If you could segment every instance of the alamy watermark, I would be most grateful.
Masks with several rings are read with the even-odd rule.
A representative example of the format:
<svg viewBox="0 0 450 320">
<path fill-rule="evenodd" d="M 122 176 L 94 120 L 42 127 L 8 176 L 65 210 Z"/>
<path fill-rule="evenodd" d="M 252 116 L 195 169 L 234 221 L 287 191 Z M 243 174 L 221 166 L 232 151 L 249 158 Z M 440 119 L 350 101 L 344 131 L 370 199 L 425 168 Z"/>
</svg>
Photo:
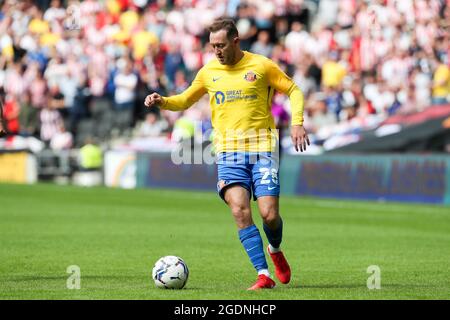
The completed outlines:
<svg viewBox="0 0 450 320">
<path fill-rule="evenodd" d="M 379 266 L 375 265 L 372 265 L 367 268 L 367 274 L 371 274 L 367 280 L 367 288 L 370 290 L 379 289 L 377 290 L 381 289 L 381 270 Z"/>
<path fill-rule="evenodd" d="M 70 4 L 66 9 L 66 15 L 63 22 L 63 25 L 66 30 L 80 30 L 81 28 L 81 13 L 79 4 Z"/>
<path fill-rule="evenodd" d="M 175 128 L 173 135 L 178 142 L 177 146 L 171 151 L 171 159 L 173 163 L 177 165 L 186 164 L 205 164 L 209 165 L 220 162 L 228 164 L 239 163 L 239 161 L 244 161 L 248 164 L 254 164 L 260 160 L 257 155 L 263 153 L 270 153 L 273 161 L 279 159 L 279 131 L 276 129 L 262 129 L 234 130 L 228 129 L 223 132 L 216 130 L 212 131 L 211 129 L 202 132 L 201 123 L 196 123 L 194 133 L 188 132 L 182 128 L 179 129 Z M 237 152 L 243 152 L 247 154 L 247 158 L 228 156 Z"/>
<path fill-rule="evenodd" d="M 67 289 L 71 290 L 76 289 L 81 289 L 81 271 L 79 266 L 75 265 L 71 265 L 67 267 L 66 272 L 70 274 L 66 282 L 66 285 Z"/>
</svg>

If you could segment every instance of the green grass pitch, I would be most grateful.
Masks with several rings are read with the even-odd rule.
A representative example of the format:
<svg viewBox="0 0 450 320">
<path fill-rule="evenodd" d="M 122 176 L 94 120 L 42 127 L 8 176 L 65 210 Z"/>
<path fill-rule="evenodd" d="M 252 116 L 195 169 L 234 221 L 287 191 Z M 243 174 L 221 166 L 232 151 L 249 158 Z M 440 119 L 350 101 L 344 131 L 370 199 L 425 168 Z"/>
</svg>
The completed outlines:
<svg viewBox="0 0 450 320">
<path fill-rule="evenodd" d="M 30 186 L 2 184 L 0 190 L 0 299 L 279 299 L 450 299 L 450 211 L 449 207 L 353 201 L 329 200 L 281 196 L 281 213 L 285 221 L 283 248 L 292 268 L 293 275 L 290 285 L 277 284 L 275 289 L 249 293 L 245 290 L 257 277 L 238 239 L 236 228 L 228 209 L 215 193 L 141 189 L 137 190 L 125 190 L 102 188 L 83 188 L 41 184 Z M 155 288 L 150 272 L 157 259 L 165 255 L 179 255 L 187 262 L 191 274 L 184 290 L 165 290 Z M 65 271 L 69 265 L 78 265 L 81 270 L 81 290 L 68 290 L 66 284 L 69 274 Z M 381 271 L 381 290 L 367 289 L 367 267 L 377 264 Z M 261 220 L 255 209 L 252 215 L 261 231 Z M 273 265 L 268 257 L 269 268 L 273 274 Z"/>
</svg>

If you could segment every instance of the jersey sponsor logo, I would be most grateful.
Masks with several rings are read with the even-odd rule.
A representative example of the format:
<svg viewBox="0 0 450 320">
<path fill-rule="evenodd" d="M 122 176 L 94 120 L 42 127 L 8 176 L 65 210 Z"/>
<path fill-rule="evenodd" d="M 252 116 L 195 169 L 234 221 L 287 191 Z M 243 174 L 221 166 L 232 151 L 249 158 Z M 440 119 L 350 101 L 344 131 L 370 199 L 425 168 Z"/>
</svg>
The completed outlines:
<svg viewBox="0 0 450 320">
<path fill-rule="evenodd" d="M 220 77 L 213 77 L 212 80 L 214 82 L 218 81 L 218 80 L 222 78 Z"/>
<path fill-rule="evenodd" d="M 221 91 L 217 91 L 215 94 L 216 105 L 217 104 L 221 104 L 225 102 L 225 94 Z"/>
<path fill-rule="evenodd" d="M 249 82 L 253 82 L 256 81 L 256 74 L 252 71 L 250 71 L 245 74 L 244 79 Z"/>
<path fill-rule="evenodd" d="M 249 94 L 246 94 L 244 90 L 229 90 L 225 92 L 226 95 L 226 99 L 227 103 L 231 103 L 235 102 L 239 100 L 249 101 L 250 100 L 255 100 L 257 99 L 257 95 L 253 93 Z"/>
</svg>

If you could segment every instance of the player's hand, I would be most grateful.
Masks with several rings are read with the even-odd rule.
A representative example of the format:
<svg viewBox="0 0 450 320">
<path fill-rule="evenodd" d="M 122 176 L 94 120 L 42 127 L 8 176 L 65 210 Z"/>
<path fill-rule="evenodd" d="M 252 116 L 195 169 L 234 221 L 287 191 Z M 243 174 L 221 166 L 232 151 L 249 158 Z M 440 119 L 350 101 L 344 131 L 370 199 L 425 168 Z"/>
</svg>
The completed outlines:
<svg viewBox="0 0 450 320">
<path fill-rule="evenodd" d="M 294 147 L 297 152 L 300 150 L 301 152 L 306 151 L 306 146 L 311 144 L 310 143 L 307 133 L 303 126 L 299 125 L 293 125 L 291 129 L 291 136 Z"/>
<path fill-rule="evenodd" d="M 153 93 L 149 95 L 145 98 L 145 100 L 144 105 L 149 108 L 156 106 L 160 106 L 163 102 L 163 100 L 161 96 L 157 93 Z"/>
</svg>

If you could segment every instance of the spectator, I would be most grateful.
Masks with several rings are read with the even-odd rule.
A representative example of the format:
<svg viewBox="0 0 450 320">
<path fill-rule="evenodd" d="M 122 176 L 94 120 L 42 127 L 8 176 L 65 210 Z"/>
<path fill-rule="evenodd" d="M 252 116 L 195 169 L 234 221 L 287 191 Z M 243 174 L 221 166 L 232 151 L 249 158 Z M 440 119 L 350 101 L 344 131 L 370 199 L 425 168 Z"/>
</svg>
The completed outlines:
<svg viewBox="0 0 450 320">
<path fill-rule="evenodd" d="M 138 29 L 133 33 L 131 37 L 131 41 L 133 48 L 132 54 L 134 59 L 139 61 L 143 59 L 149 53 L 151 48 L 155 47 L 159 41 L 157 37 L 154 33 L 147 30 L 146 31 L 145 20 L 141 19 L 138 25 Z"/>
<path fill-rule="evenodd" d="M 411 114 L 418 111 L 418 106 L 416 98 L 414 86 L 407 89 L 407 95 L 405 100 L 402 104 L 396 99 L 394 103 L 389 109 L 389 114 L 393 114 L 397 113 L 404 114 Z"/>
<path fill-rule="evenodd" d="M 310 124 L 309 130 L 313 133 L 317 134 L 320 128 L 324 128 L 333 124 L 337 122 L 336 118 L 333 114 L 328 112 L 326 103 L 324 97 L 317 96 L 312 99 L 311 105 L 308 105 L 309 120 Z"/>
<path fill-rule="evenodd" d="M 89 102 L 91 95 L 90 91 L 87 85 L 87 78 L 83 75 L 78 81 L 72 107 L 70 110 L 69 129 L 72 133 L 76 136 L 78 129 L 78 124 L 80 120 L 89 116 Z"/>
<path fill-rule="evenodd" d="M 341 91 L 338 88 L 326 87 L 325 92 L 325 99 L 324 101 L 327 109 L 330 114 L 334 114 L 336 118 L 336 121 L 340 122 L 340 114 L 342 110 L 343 106 L 342 105 L 343 100 Z"/>
<path fill-rule="evenodd" d="M 55 83 L 50 87 L 48 97 L 47 103 L 50 108 L 53 109 L 57 109 L 61 110 L 61 109 L 65 108 L 65 101 L 64 96 L 61 92 L 59 86 Z"/>
<path fill-rule="evenodd" d="M 38 132 L 38 113 L 37 109 L 32 106 L 31 101 L 32 103 L 31 95 L 29 91 L 22 95 L 19 100 L 20 106 L 20 111 L 19 118 L 20 128 L 19 133 L 23 136 L 32 136 Z"/>
<path fill-rule="evenodd" d="M 421 70 L 420 66 L 415 66 L 411 72 L 410 77 L 412 86 L 415 88 L 415 100 L 417 104 L 419 110 L 423 109 L 431 103 L 430 99 L 431 95 L 430 89 L 431 87 L 431 76 Z"/>
<path fill-rule="evenodd" d="M 3 110 L 4 106 L 3 107 L 3 103 L 0 99 L 0 138 L 2 138 L 7 135 L 6 126 L 4 123 L 5 119 L 4 118 L 4 114 Z"/>
<path fill-rule="evenodd" d="M 268 32 L 265 30 L 263 30 L 259 32 L 257 37 L 257 41 L 253 43 L 250 50 L 255 53 L 270 57 L 272 52 L 273 46 L 269 41 L 270 40 L 270 36 Z"/>
<path fill-rule="evenodd" d="M 177 71 L 180 70 L 185 70 L 183 58 L 180 52 L 175 44 L 170 44 L 164 62 L 165 67 L 164 68 L 164 72 L 167 78 L 168 84 L 169 87 L 173 88 L 175 81 L 175 76 Z"/>
<path fill-rule="evenodd" d="M 119 60 L 119 73 L 114 77 L 115 91 L 114 99 L 115 105 L 115 123 L 119 132 L 124 133 L 131 126 L 134 107 L 136 96 L 136 92 L 138 81 L 138 77 L 133 71 L 133 63 L 129 60 Z"/>
<path fill-rule="evenodd" d="M 84 171 L 88 171 L 97 170 L 101 168 L 103 164 L 103 156 L 101 148 L 97 145 L 91 137 L 87 138 L 85 143 L 80 149 L 79 157 L 79 161 L 80 169 Z"/>
<path fill-rule="evenodd" d="M 26 83 L 24 80 L 24 68 L 20 62 L 13 62 L 7 66 L 6 74 L 4 86 L 6 93 L 19 97 L 25 92 L 26 88 Z"/>
<path fill-rule="evenodd" d="M 304 29 L 304 25 L 297 21 L 292 24 L 290 32 L 286 35 L 285 42 L 286 47 L 290 55 L 292 63 L 295 64 L 301 63 L 303 49 L 305 44 L 308 41 L 309 35 Z"/>
<path fill-rule="evenodd" d="M 50 6 L 45 12 L 43 17 L 45 21 L 51 23 L 56 20 L 56 21 L 60 22 L 61 21 L 65 18 L 66 14 L 65 10 L 61 5 L 61 1 L 59 0 L 52 0 L 50 4 Z"/>
<path fill-rule="evenodd" d="M 31 82 L 30 88 L 29 88 L 31 96 L 31 103 L 32 107 L 36 110 L 36 112 L 42 108 L 47 104 L 47 89 L 48 91 L 47 83 L 43 76 L 42 71 L 38 70 L 35 75 L 33 80 Z"/>
<path fill-rule="evenodd" d="M 443 61 L 438 60 L 437 63 L 438 65 L 433 75 L 432 92 L 432 104 L 445 104 L 448 102 L 447 98 L 450 93 L 450 67 L 442 62 Z"/>
<path fill-rule="evenodd" d="M 156 137 L 161 135 L 164 131 L 168 129 L 168 122 L 163 119 L 161 119 L 159 115 L 154 112 L 150 112 L 146 114 L 145 120 L 140 123 L 136 131 L 135 136 L 140 138 L 151 137 Z"/>
<path fill-rule="evenodd" d="M 40 137 L 43 142 L 48 143 L 59 130 L 59 129 L 63 124 L 63 120 L 60 113 L 56 109 L 46 106 L 40 111 L 40 121 L 41 125 L 40 130 Z"/>
<path fill-rule="evenodd" d="M 177 94 L 181 93 L 188 88 L 189 84 L 186 79 L 185 74 L 182 70 L 177 70 L 175 74 L 174 89 L 174 93 Z"/>
<path fill-rule="evenodd" d="M 52 137 L 50 141 L 50 147 L 51 149 L 56 151 L 63 150 L 67 150 L 73 147 L 73 138 L 71 133 L 67 131 L 66 130 L 63 124 L 61 122 L 61 124 L 58 128 L 58 130 Z"/>
<path fill-rule="evenodd" d="M 312 92 L 317 91 L 318 87 L 315 80 L 311 75 L 312 74 L 308 74 L 308 66 L 309 66 L 308 62 L 312 60 L 311 59 L 310 56 L 305 56 L 305 63 L 299 63 L 296 68 L 293 77 L 293 79 L 302 91 L 306 98 L 307 97 L 312 93 Z"/>
<path fill-rule="evenodd" d="M 16 98 L 12 94 L 7 94 L 5 98 L 5 102 L 3 110 L 3 116 L 5 123 L 6 127 L 6 131 L 10 134 L 18 134 L 20 129 L 20 123 L 19 118 L 20 110 L 20 106 Z"/>
<path fill-rule="evenodd" d="M 339 54 L 336 50 L 329 53 L 329 59 L 323 64 L 322 69 L 322 85 L 326 87 L 335 88 L 339 86 L 347 72 L 345 67 L 338 62 L 339 58 Z"/>
<path fill-rule="evenodd" d="M 236 26 L 238 30 L 240 39 L 240 43 L 242 50 L 250 50 L 253 41 L 253 37 L 257 34 L 257 30 L 256 23 L 254 16 L 254 7 L 250 4 L 244 2 L 239 4 L 237 8 L 237 19 Z"/>
</svg>

